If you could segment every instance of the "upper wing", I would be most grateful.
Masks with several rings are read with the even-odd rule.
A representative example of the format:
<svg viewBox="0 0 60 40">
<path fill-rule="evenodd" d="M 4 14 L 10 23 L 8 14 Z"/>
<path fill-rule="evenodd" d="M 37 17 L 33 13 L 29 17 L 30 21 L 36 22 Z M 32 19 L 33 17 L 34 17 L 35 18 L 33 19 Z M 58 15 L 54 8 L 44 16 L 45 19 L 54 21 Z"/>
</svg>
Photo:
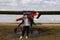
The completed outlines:
<svg viewBox="0 0 60 40">
<path fill-rule="evenodd" d="M 60 11 L 39 11 L 39 15 L 38 13 L 39 17 L 41 15 L 60 15 Z M 8 14 L 11 15 L 9 14 L 15 15 L 19 15 L 23 14 L 23 11 L 0 11 L 0 14 Z M 29 12 L 33 12 L 35 11 L 31 11 Z"/>
</svg>

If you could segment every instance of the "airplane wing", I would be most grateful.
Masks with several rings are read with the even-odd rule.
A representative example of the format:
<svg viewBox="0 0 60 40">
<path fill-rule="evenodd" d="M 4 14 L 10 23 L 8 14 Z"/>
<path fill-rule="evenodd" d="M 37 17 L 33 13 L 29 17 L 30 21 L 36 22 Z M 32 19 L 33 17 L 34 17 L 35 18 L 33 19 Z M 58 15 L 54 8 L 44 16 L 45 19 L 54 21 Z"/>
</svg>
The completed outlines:
<svg viewBox="0 0 60 40">
<path fill-rule="evenodd" d="M 60 11 L 37 11 L 40 13 L 37 15 L 41 16 L 39 15 L 60 15 Z M 9 14 L 16 15 L 23 14 L 23 11 L 0 11 L 0 14 Z M 31 12 L 36 12 L 34 11 L 28 11 Z"/>
<path fill-rule="evenodd" d="M 42 15 L 60 15 L 60 11 L 38 11 L 38 14 L 37 19 Z M 0 11 L 0 14 L 4 14 L 11 15 L 22 15 L 24 11 Z M 35 11 L 27 11 L 28 12 L 37 12 Z M 26 12 L 26 11 L 25 11 L 25 12 Z"/>
<path fill-rule="evenodd" d="M 60 11 L 40 11 L 37 17 L 37 19 L 42 15 L 60 15 Z"/>
</svg>

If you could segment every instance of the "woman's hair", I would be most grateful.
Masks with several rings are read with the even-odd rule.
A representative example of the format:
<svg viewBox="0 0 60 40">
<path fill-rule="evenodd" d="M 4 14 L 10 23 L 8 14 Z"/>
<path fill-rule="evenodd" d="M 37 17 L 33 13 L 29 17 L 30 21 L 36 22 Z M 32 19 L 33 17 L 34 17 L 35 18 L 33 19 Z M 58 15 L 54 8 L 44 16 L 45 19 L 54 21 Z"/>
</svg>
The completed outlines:
<svg viewBox="0 0 60 40">
<path fill-rule="evenodd" d="M 24 17 L 26 15 L 28 15 L 30 14 L 23 13 Z"/>
</svg>

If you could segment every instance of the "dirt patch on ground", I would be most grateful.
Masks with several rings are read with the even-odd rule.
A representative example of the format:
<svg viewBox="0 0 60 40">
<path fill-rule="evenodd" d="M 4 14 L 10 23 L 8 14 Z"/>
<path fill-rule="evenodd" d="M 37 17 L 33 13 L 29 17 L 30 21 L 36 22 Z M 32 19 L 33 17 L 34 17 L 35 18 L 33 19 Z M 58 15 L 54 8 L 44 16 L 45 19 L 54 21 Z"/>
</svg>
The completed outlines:
<svg viewBox="0 0 60 40">
<path fill-rule="evenodd" d="M 29 39 L 26 40 L 60 40 L 60 27 L 59 24 L 56 26 L 51 24 L 51 23 L 50 26 L 48 25 L 43 24 L 39 26 L 43 26 L 41 31 L 40 34 L 30 34 L 30 36 Z M 10 23 L 9 25 L 6 26 L 6 25 L 4 26 L 4 25 L 3 26 L 0 24 L 0 40 L 21 40 L 19 38 L 20 35 L 19 34 L 15 34 L 14 31 L 13 31 L 14 29 L 17 26 L 17 24 L 11 25 Z M 46 30 L 46 31 L 42 31 L 42 30 Z M 22 39 L 25 40 L 25 38 Z M 44 26 L 46 26 L 44 27 Z M 48 27 L 47 26 L 48 26 Z M 46 28 L 45 28 L 46 27 Z M 46 29 L 47 29 L 47 30 Z"/>
</svg>

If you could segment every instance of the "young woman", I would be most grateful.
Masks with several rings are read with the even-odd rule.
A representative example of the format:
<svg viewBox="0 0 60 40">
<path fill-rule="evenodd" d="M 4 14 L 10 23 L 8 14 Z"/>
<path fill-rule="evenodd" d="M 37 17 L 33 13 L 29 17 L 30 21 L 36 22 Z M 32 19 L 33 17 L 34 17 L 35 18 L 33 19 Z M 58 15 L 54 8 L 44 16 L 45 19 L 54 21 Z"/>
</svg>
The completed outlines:
<svg viewBox="0 0 60 40">
<path fill-rule="evenodd" d="M 22 19 L 22 23 L 24 24 L 24 29 L 23 27 L 22 33 L 20 37 L 21 40 L 24 36 L 24 35 L 26 31 L 26 40 L 28 38 L 29 34 L 29 30 L 30 24 L 30 20 L 28 19 L 26 14 L 25 13 Z"/>
</svg>

